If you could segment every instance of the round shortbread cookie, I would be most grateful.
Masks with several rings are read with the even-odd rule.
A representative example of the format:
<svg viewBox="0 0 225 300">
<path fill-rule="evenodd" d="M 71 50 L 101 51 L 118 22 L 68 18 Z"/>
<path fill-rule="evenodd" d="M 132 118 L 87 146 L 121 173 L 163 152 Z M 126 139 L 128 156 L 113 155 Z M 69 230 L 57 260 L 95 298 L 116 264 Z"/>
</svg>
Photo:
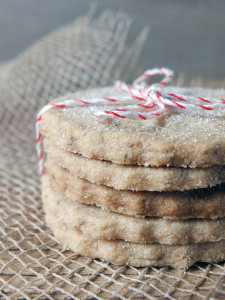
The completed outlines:
<svg viewBox="0 0 225 300">
<path fill-rule="evenodd" d="M 83 234 L 77 229 L 57 221 L 55 215 L 50 212 L 52 211 L 46 211 L 46 222 L 52 230 L 56 238 L 63 246 L 71 249 L 77 254 L 87 256 L 93 258 L 99 258 L 118 265 L 130 265 L 138 267 L 163 266 L 171 266 L 175 268 L 187 268 L 199 261 L 208 263 L 212 262 L 216 263 L 225 259 L 225 240 L 218 242 L 212 242 L 183 245 L 167 245 L 155 243 L 151 244 L 144 244 L 119 241 L 93 240 L 90 236 Z"/>
<path fill-rule="evenodd" d="M 154 116 L 150 119 L 145 120 L 139 119 L 125 119 L 109 117 L 94 117 L 93 113 L 100 110 L 102 111 L 120 106 L 118 103 L 108 102 L 108 105 L 100 106 L 96 104 L 90 105 L 82 105 L 74 107 L 61 109 L 59 108 L 49 110 L 43 114 L 41 122 L 41 133 L 50 137 L 59 144 L 58 146 L 72 152 L 81 154 L 89 158 L 99 159 L 111 161 L 118 164 L 135 164 L 149 166 L 166 166 L 170 165 L 177 166 L 202 167 L 216 165 L 225 165 L 225 105 L 223 104 L 211 111 L 198 108 L 193 109 L 169 108 L 159 117 Z M 79 98 L 90 102 L 93 97 L 109 97 L 114 98 L 122 96 L 127 96 L 127 94 L 112 87 L 77 92 L 55 100 L 53 102 L 61 101 L 67 99 Z M 190 88 L 164 87 L 161 92 L 193 95 L 208 98 L 225 98 L 225 89 L 216 90 L 199 88 Z"/>
<path fill-rule="evenodd" d="M 46 211 L 51 211 L 59 221 L 73 227 L 79 229 L 82 233 L 87 234 L 94 239 L 113 240 L 121 240 L 139 243 L 158 243 L 170 245 L 182 245 L 191 243 L 212 242 L 219 241 L 225 238 L 225 218 L 215 220 L 205 219 L 173 220 L 167 220 L 160 218 L 137 218 L 123 215 L 111 212 L 107 212 L 94 206 L 79 203 L 65 197 L 64 194 L 59 192 L 55 183 L 54 187 L 50 185 L 48 175 L 43 178 L 43 202 Z"/>
<path fill-rule="evenodd" d="M 151 167 L 135 166 L 119 165 L 109 162 L 93 159 L 89 159 L 77 154 L 72 153 L 55 147 L 54 142 L 45 138 L 44 143 L 45 149 L 48 155 L 48 159 L 57 162 L 62 167 L 67 169 L 75 176 L 86 179 L 93 183 L 105 185 L 121 190 L 146 191 L 172 191 L 177 190 L 181 191 L 206 187 L 211 186 L 225 182 L 225 166 L 217 166 L 206 168 L 195 168 L 163 167 Z"/>
<path fill-rule="evenodd" d="M 64 193 L 66 197 L 74 201 L 87 204 L 95 205 L 103 209 L 127 215 L 142 217 L 148 216 L 155 217 L 162 217 L 168 219 L 208 218 L 212 218 L 225 217 L 225 184 L 207 189 L 196 190 L 181 192 L 145 192 L 119 191 L 107 186 L 99 185 L 94 184 L 86 180 L 75 177 L 66 170 L 60 167 L 55 163 L 47 161 L 46 163 L 50 181 L 55 182 L 60 192 Z"/>
</svg>

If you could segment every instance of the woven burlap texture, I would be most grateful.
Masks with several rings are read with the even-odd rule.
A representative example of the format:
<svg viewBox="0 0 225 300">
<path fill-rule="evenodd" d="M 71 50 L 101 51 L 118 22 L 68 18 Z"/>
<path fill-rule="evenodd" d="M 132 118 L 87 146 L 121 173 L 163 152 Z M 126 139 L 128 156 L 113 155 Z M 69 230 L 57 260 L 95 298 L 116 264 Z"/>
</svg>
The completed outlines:
<svg viewBox="0 0 225 300">
<path fill-rule="evenodd" d="M 100 260 L 78 256 L 67 249 L 63 249 L 54 237 L 51 230 L 45 225 L 41 199 L 41 188 L 35 149 L 35 115 L 38 110 L 51 99 L 68 92 L 92 86 L 112 84 L 116 78 L 125 80 L 134 79 L 138 74 L 140 70 L 135 68 L 137 60 L 147 34 L 146 28 L 142 31 L 132 45 L 126 45 L 126 38 L 131 25 L 131 18 L 123 13 L 104 11 L 97 18 L 90 15 L 81 17 L 71 24 L 46 37 L 14 60 L 0 67 L 0 131 L 1 137 L 0 160 L 0 295 L 7 299 L 122 299 L 161 298 L 166 297 L 170 299 L 225 299 L 225 263 L 215 264 L 196 264 L 188 270 L 175 270 L 169 267 L 159 268 L 138 268 L 123 266 L 116 266 Z M 183 79 L 180 75 L 178 83 L 183 84 Z M 193 85 L 200 82 L 192 81 Z"/>
</svg>

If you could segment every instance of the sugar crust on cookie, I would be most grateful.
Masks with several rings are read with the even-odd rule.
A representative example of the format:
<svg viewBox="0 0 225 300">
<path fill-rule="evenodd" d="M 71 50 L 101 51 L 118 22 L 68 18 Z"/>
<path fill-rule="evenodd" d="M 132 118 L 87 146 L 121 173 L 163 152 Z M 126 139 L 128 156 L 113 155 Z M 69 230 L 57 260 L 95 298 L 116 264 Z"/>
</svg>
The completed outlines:
<svg viewBox="0 0 225 300">
<path fill-rule="evenodd" d="M 106 117 L 95 117 L 91 114 L 99 109 L 103 110 L 108 109 L 110 105 L 101 107 L 95 104 L 90 106 L 84 105 L 71 108 L 57 109 L 52 109 L 43 114 L 41 125 L 41 130 L 44 135 L 50 136 L 57 142 L 59 146 L 67 150 L 75 153 L 79 153 L 89 158 L 108 160 L 118 164 L 132 164 L 158 166 L 166 166 L 170 165 L 186 167 L 202 167 L 225 164 L 225 105 L 221 104 L 221 107 L 212 111 L 207 111 L 199 109 L 191 110 L 169 108 L 161 117 L 154 117 L 149 120 L 135 120 Z M 101 97 L 105 96 L 110 97 L 123 95 L 124 93 L 112 87 L 82 91 L 72 94 L 66 96 L 66 98 L 78 98 L 91 101 L 92 97 Z M 183 89 L 175 87 L 165 87 L 165 91 L 172 91 L 180 93 L 199 95 L 203 97 L 225 98 L 225 90 L 221 89 L 187 88 Z M 62 99 L 56 99 L 52 102 L 60 101 Z"/>
</svg>

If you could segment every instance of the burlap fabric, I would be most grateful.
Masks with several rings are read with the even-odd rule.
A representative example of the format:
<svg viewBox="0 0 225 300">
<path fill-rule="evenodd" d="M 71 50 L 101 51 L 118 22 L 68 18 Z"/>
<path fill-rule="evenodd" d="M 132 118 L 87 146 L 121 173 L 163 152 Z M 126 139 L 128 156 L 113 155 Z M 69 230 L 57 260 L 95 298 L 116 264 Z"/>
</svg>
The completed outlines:
<svg viewBox="0 0 225 300">
<path fill-rule="evenodd" d="M 160 268 L 138 268 L 114 265 L 98 260 L 94 260 L 76 255 L 61 246 L 54 237 L 50 229 L 45 225 L 41 199 L 40 178 L 38 174 L 37 160 L 35 150 L 35 134 L 34 129 L 36 112 L 52 98 L 71 91 L 92 86 L 112 84 L 116 77 L 128 81 L 127 74 L 133 79 L 144 69 L 139 70 L 135 67 L 138 56 L 146 36 L 146 29 L 139 35 L 133 45 L 126 46 L 126 38 L 131 22 L 130 18 L 125 14 L 105 11 L 97 19 L 91 16 L 81 17 L 72 24 L 57 31 L 39 42 L 14 60 L 0 67 L 0 133 L 1 139 L 0 158 L 0 295 L 7 299 L 122 299 L 161 298 L 165 297 L 169 299 L 225 299 L 225 263 L 215 264 L 196 264 L 187 271 L 173 269 L 168 267 Z M 178 83 L 183 84 L 183 77 L 179 76 Z M 193 86 L 199 82 L 193 81 Z"/>
</svg>

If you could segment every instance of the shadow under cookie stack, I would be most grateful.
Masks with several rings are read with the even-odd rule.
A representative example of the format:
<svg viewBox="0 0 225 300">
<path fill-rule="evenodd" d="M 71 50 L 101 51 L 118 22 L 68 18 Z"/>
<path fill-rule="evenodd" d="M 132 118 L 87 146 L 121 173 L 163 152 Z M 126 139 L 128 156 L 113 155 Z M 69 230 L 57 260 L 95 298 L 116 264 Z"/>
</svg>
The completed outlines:
<svg viewBox="0 0 225 300">
<path fill-rule="evenodd" d="M 182 110 L 175 114 L 172 109 L 163 115 L 146 120 L 134 120 L 112 117 L 93 117 L 96 110 L 107 110 L 111 104 L 104 106 L 83 104 L 73 107 L 53 108 L 43 113 L 40 125 L 41 133 L 44 137 L 44 149 L 46 153 L 45 167 L 46 173 L 43 177 L 42 195 L 47 223 L 51 228 L 58 241 L 78 254 L 94 258 L 99 258 L 119 265 L 148 266 L 171 266 L 177 268 L 187 268 L 197 261 L 208 262 L 218 262 L 225 259 L 225 166 L 224 107 L 223 113 L 203 111 L 188 114 Z M 110 98 L 119 93 L 113 87 L 80 92 L 74 95 L 68 95 L 62 100 L 78 98 L 88 102 L 97 95 Z M 209 91 L 200 88 L 198 92 L 215 97 L 223 97 L 220 91 Z M 63 101 L 58 99 L 53 103 Z"/>
</svg>

